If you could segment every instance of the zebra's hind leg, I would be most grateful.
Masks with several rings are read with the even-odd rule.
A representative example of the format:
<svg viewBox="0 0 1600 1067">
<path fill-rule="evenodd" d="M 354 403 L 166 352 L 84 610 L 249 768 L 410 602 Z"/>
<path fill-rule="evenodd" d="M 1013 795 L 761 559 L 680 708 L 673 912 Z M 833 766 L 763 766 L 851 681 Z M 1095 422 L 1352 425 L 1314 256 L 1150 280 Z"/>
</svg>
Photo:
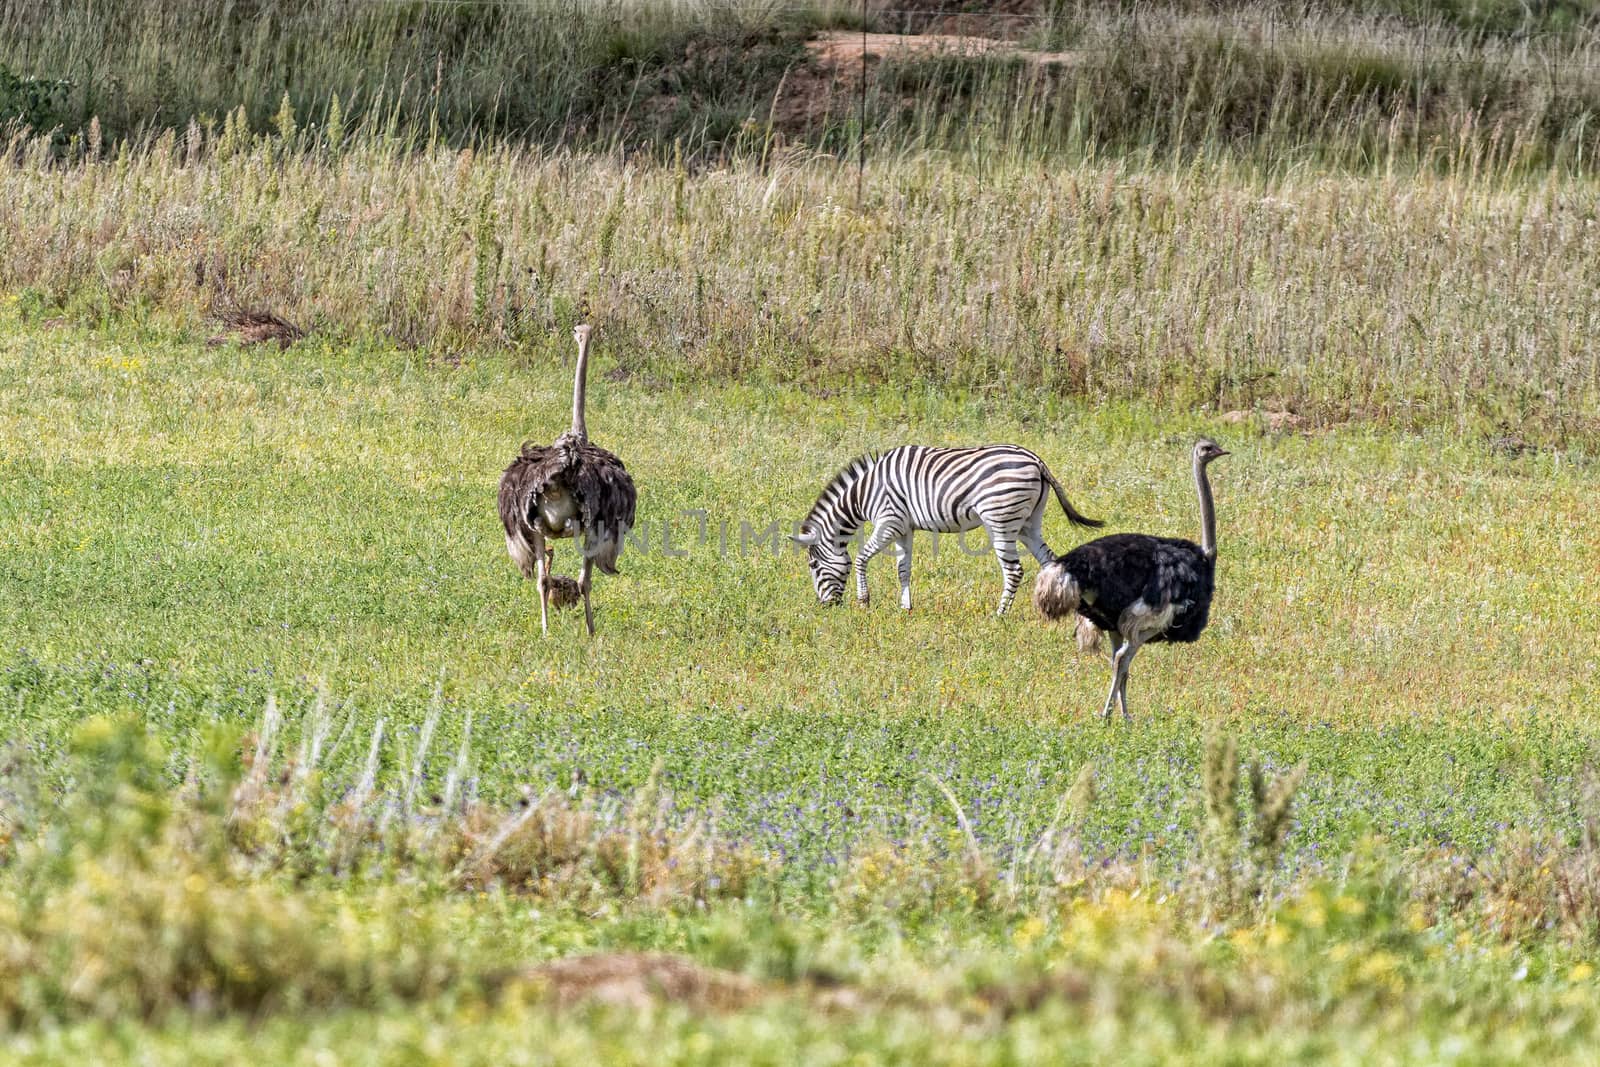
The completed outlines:
<svg viewBox="0 0 1600 1067">
<path fill-rule="evenodd" d="M 1018 540 L 1042 566 L 1054 561 L 1055 555 L 1043 538 L 1042 533 L 1042 524 L 1045 500 L 1041 499 L 1040 504 L 1028 518 L 1019 532 Z"/>
<path fill-rule="evenodd" d="M 994 551 L 1002 570 L 1004 581 L 1003 592 L 996 615 L 1004 615 L 1012 602 L 1022 579 L 1022 567 L 1019 560 L 1015 541 L 1005 534 L 991 531 Z"/>
<path fill-rule="evenodd" d="M 912 533 L 908 532 L 896 540 L 897 556 L 897 567 L 901 590 L 901 606 L 903 610 L 910 611 L 912 606 L 911 591 Z"/>
<path fill-rule="evenodd" d="M 857 559 L 856 565 L 858 601 L 865 606 L 870 603 L 867 575 L 867 566 L 870 560 L 896 540 L 899 535 L 897 528 L 889 522 L 876 522 L 872 535 L 868 538 Z"/>
</svg>

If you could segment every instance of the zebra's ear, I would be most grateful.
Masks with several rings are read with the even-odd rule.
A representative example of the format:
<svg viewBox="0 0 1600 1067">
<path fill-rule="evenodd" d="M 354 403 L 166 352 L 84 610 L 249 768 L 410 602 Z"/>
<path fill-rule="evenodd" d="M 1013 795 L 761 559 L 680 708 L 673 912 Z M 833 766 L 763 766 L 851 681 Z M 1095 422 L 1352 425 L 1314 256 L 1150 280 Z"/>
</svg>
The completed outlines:
<svg viewBox="0 0 1600 1067">
<path fill-rule="evenodd" d="M 802 529 L 798 534 L 793 534 L 790 538 L 792 542 L 798 545 L 809 547 L 817 544 L 820 536 L 818 532 L 809 530 Z"/>
</svg>

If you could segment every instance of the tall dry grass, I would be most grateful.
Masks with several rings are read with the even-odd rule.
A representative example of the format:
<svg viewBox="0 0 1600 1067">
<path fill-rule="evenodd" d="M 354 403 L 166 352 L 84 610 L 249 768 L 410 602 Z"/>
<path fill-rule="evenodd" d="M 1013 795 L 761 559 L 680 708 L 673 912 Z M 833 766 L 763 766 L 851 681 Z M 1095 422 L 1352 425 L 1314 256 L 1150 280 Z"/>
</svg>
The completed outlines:
<svg viewBox="0 0 1600 1067">
<path fill-rule="evenodd" d="M 372 338 L 439 349 L 502 348 L 540 362 L 580 313 L 600 322 L 622 371 L 680 380 L 746 377 L 805 383 L 934 381 L 981 388 L 1228 409 L 1263 404 L 1326 420 L 1366 415 L 1404 425 L 1441 421 L 1556 441 L 1593 437 L 1600 400 L 1600 296 L 1594 283 L 1595 181 L 1552 173 L 1535 183 L 1464 154 L 1452 176 L 1400 171 L 1368 178 L 1292 173 L 1272 178 L 1225 164 L 1135 167 L 1119 163 L 983 165 L 922 153 L 870 165 L 857 204 L 855 168 L 780 151 L 713 169 L 499 147 L 479 151 L 410 144 L 377 128 L 355 137 L 285 117 L 279 135 L 254 136 L 237 120 L 213 136 L 196 127 L 123 153 L 57 163 L 47 142 L 14 142 L 0 166 L 0 285 L 40 316 L 157 316 L 198 330 L 217 308 L 265 306 L 328 338 Z"/>
<path fill-rule="evenodd" d="M 764 73 L 755 59 L 812 17 L 809 6 L 720 0 L 451 0 L 5 0 L 0 3 L 0 68 L 68 83 L 55 108 L 55 119 L 72 131 L 98 116 L 108 135 L 120 137 L 222 116 L 240 107 L 257 128 L 268 124 L 286 95 L 297 109 L 322 111 L 337 97 L 347 110 L 383 110 L 411 126 L 431 122 L 459 136 L 507 133 L 552 140 L 581 137 L 606 141 L 631 122 L 662 126 L 633 106 L 653 95 L 654 81 L 670 72 L 684 93 L 697 95 L 698 115 L 670 125 L 677 135 L 719 130 L 729 108 L 741 119 L 752 105 L 741 73 L 766 86 L 782 72 Z"/>
</svg>

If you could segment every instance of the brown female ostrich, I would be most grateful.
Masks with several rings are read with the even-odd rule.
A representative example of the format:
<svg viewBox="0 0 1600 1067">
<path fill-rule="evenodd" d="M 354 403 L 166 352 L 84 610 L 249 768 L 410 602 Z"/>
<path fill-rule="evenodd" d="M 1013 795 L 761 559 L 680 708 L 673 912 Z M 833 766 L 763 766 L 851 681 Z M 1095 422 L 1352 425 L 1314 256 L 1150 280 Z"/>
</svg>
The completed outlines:
<svg viewBox="0 0 1600 1067">
<path fill-rule="evenodd" d="M 595 631 L 590 593 L 592 567 L 614 575 L 623 541 L 634 520 L 637 498 L 635 487 L 622 462 L 614 454 L 589 442 L 584 414 L 586 375 L 592 327 L 586 324 L 574 328 L 578 349 L 574 388 L 572 428 L 547 447 L 524 442 L 519 455 L 506 469 L 499 485 L 498 504 L 510 555 L 525 577 L 535 579 L 541 595 L 541 629 L 547 634 L 549 609 L 557 580 L 549 573 L 553 550 L 546 552 L 546 539 L 581 537 L 582 566 L 577 586 L 584 603 L 586 625 L 591 636 Z"/>
</svg>

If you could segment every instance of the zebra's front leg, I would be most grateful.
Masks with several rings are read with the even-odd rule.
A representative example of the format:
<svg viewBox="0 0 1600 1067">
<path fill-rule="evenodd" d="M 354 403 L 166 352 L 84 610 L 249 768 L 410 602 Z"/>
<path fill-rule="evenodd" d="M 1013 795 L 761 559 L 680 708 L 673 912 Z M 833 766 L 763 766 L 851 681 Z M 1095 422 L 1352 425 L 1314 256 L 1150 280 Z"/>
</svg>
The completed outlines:
<svg viewBox="0 0 1600 1067">
<path fill-rule="evenodd" d="M 888 524 L 876 524 L 872 536 L 868 538 L 857 559 L 856 568 L 858 601 L 865 606 L 870 603 L 867 575 L 867 566 L 870 560 L 890 544 L 895 541 L 898 535 L 896 530 Z"/>
<path fill-rule="evenodd" d="M 994 550 L 1003 574 L 1004 584 L 1002 595 L 996 615 L 1004 615 L 1012 602 L 1022 579 L 1023 571 L 1019 559 L 1015 541 L 1005 534 L 991 533 Z"/>
<path fill-rule="evenodd" d="M 912 533 L 908 532 L 896 539 L 897 555 L 897 567 L 901 590 L 901 608 L 909 612 L 912 606 L 911 591 Z"/>
</svg>

